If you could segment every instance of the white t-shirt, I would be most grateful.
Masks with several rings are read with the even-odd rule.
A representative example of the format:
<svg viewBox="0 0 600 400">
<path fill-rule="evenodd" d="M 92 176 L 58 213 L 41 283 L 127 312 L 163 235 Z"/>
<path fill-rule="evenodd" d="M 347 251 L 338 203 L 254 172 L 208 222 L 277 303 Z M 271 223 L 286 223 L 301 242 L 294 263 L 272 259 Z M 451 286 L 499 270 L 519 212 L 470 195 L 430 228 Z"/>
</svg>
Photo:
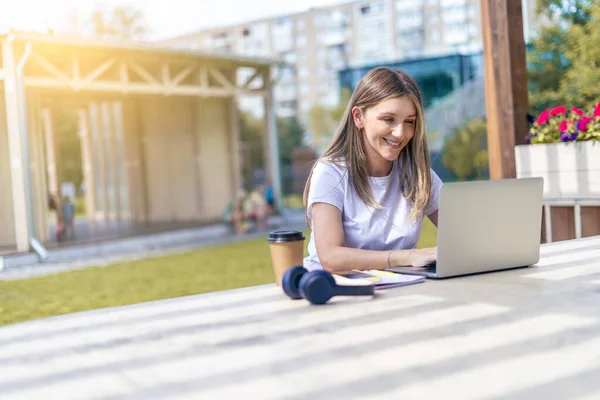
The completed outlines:
<svg viewBox="0 0 600 400">
<path fill-rule="evenodd" d="M 351 183 L 346 169 L 329 162 L 320 161 L 314 168 L 307 203 L 307 215 L 312 225 L 312 205 L 317 202 L 327 203 L 336 207 L 341 211 L 346 247 L 372 250 L 415 249 L 419 239 L 423 215 L 430 215 L 439 208 L 439 194 L 442 183 L 437 174 L 431 169 L 432 184 L 429 205 L 414 223 L 409 217 L 412 207 L 412 202 L 404 197 L 401 190 L 399 168 L 395 162 L 390 175 L 383 177 L 370 177 L 372 193 L 376 201 L 383 205 L 382 209 L 369 208 L 358 196 Z M 316 250 L 313 231 L 311 233 L 308 248 L 309 255 L 304 259 L 304 267 L 308 270 L 317 270 L 322 269 Z"/>
</svg>

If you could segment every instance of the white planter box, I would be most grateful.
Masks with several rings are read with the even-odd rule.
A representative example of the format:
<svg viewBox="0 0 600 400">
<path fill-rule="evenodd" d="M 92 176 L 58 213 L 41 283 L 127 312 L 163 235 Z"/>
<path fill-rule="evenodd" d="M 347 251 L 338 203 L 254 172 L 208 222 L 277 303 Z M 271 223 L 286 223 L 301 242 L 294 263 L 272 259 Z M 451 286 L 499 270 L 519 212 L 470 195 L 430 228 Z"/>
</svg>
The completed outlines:
<svg viewBox="0 0 600 400">
<path fill-rule="evenodd" d="M 544 181 L 544 199 L 549 201 L 600 200 L 600 142 L 590 142 L 578 142 L 543 144 L 523 145 L 514 146 L 517 178 L 530 177 L 542 177 Z"/>
</svg>

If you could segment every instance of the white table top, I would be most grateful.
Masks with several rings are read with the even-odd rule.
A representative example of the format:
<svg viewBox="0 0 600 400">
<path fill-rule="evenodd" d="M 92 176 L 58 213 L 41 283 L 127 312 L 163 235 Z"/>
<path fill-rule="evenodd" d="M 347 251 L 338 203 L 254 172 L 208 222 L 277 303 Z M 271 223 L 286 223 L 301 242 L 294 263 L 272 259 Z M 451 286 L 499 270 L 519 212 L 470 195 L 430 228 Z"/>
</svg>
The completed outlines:
<svg viewBox="0 0 600 400">
<path fill-rule="evenodd" d="M 254 398 L 317 399 L 325 398 L 454 399 L 600 399 L 600 237 L 542 245 L 542 259 L 536 267 L 423 283 L 377 292 L 376 298 L 335 298 L 324 306 L 312 306 L 304 301 L 290 301 L 275 285 L 269 285 L 68 315 L 0 328 L 0 399 L 182 398 Z"/>
</svg>

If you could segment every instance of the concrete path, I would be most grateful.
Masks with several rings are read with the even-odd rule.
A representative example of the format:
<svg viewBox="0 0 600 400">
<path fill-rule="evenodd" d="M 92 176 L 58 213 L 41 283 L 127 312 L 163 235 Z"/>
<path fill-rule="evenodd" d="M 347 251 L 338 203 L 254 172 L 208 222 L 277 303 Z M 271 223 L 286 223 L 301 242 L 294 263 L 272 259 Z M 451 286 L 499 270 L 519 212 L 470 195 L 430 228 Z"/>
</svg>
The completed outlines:
<svg viewBox="0 0 600 400">
<path fill-rule="evenodd" d="M 260 232 L 237 236 L 233 234 L 229 226 L 225 224 L 218 224 L 210 226 L 178 230 L 89 244 L 68 246 L 50 250 L 48 259 L 42 264 L 34 253 L 21 254 L 4 257 L 0 257 L 0 280 L 6 280 L 25 279 L 37 276 L 77 269 L 108 266 L 117 263 L 183 252 L 207 246 L 254 239 L 264 237 L 269 232 Z M 269 230 L 288 229 L 295 229 L 302 230 L 306 228 L 302 212 L 292 212 L 288 211 L 281 217 L 274 217 L 269 220 Z"/>
</svg>

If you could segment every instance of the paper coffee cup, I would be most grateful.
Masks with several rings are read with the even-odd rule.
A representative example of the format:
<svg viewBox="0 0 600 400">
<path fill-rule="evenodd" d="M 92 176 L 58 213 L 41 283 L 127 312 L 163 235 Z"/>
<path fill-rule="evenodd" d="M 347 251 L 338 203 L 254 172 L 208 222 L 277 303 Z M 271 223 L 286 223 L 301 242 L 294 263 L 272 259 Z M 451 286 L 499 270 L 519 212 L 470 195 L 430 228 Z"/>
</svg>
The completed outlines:
<svg viewBox="0 0 600 400">
<path fill-rule="evenodd" d="M 281 279 L 285 271 L 289 268 L 299 265 L 303 265 L 304 251 L 304 241 L 305 237 L 301 231 L 289 230 L 279 231 L 271 232 L 267 240 L 270 246 L 270 250 L 276 285 L 281 286 Z"/>
</svg>

